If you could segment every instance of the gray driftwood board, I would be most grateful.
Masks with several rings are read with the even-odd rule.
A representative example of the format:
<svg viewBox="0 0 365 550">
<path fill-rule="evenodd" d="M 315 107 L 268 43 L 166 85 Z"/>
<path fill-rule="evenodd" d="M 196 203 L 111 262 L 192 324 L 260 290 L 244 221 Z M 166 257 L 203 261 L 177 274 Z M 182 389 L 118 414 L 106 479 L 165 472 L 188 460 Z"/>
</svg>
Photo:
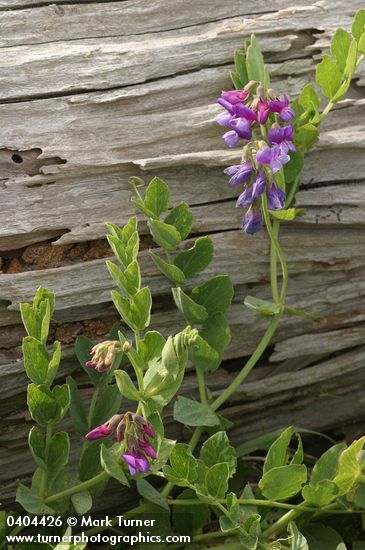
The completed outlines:
<svg viewBox="0 0 365 550">
<path fill-rule="evenodd" d="M 313 81 L 314 65 L 320 54 L 328 48 L 330 36 L 338 25 L 348 28 L 356 8 L 364 7 L 360 1 L 271 2 L 269 8 L 259 1 L 175 0 L 76 1 L 0 0 L 0 202 L 0 369 L 2 430 L 0 436 L 0 474 L 2 501 L 12 500 L 18 479 L 28 480 L 33 465 L 26 447 L 26 434 L 31 423 L 24 406 L 26 383 L 20 359 L 21 330 L 18 303 L 30 299 L 40 284 L 57 291 L 58 305 L 54 332 L 64 343 L 65 358 L 62 374 L 79 371 L 72 354 L 72 340 L 81 331 L 101 338 L 116 317 L 108 297 L 112 286 L 105 267 L 104 220 L 123 224 L 133 212 L 127 180 L 130 174 L 150 178 L 157 173 L 171 184 L 174 200 L 188 200 L 195 212 L 195 233 L 211 233 L 217 250 L 209 273 L 229 273 L 237 290 L 230 317 L 234 337 L 226 357 L 225 370 L 212 376 L 209 384 L 214 394 L 233 376 L 231 369 L 252 352 L 265 326 L 241 305 L 246 293 L 268 298 L 268 240 L 263 232 L 252 239 L 239 232 L 240 213 L 234 209 L 235 198 L 221 170 L 238 159 L 237 153 L 223 148 L 220 129 L 213 121 L 219 109 L 214 103 L 221 89 L 228 89 L 232 54 L 253 31 L 257 35 L 273 74 L 275 88 L 294 97 L 305 83 Z M 325 323 L 318 324 L 289 317 L 284 321 L 267 356 L 250 380 L 225 407 L 225 415 L 237 421 L 231 437 L 237 442 L 292 422 L 312 429 L 345 431 L 350 436 L 365 427 L 365 399 L 363 384 L 365 369 L 365 187 L 365 63 L 352 83 L 350 98 L 341 102 L 327 121 L 320 141 L 307 160 L 297 204 L 307 207 L 307 215 L 283 229 L 282 242 L 289 259 L 290 274 L 289 304 L 327 315 Z M 145 281 L 150 282 L 157 305 L 152 321 L 162 330 L 168 330 L 173 320 L 181 322 L 169 299 L 169 286 L 153 269 L 144 250 Z M 193 377 L 188 376 L 183 391 L 192 395 L 196 390 Z M 167 420 L 172 434 L 184 435 L 184 430 Z M 91 392 L 84 384 L 85 399 Z"/>
</svg>

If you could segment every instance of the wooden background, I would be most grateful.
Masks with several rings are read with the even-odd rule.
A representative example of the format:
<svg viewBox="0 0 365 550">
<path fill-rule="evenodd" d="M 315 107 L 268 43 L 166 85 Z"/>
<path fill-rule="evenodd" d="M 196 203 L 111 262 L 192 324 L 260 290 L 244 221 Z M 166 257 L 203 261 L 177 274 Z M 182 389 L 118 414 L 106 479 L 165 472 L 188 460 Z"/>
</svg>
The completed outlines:
<svg viewBox="0 0 365 550">
<path fill-rule="evenodd" d="M 133 212 L 127 180 L 133 174 L 148 179 L 157 174 L 171 184 L 174 200 L 188 200 L 195 214 L 195 233 L 210 233 L 217 249 L 209 273 L 228 273 L 235 283 L 236 293 L 230 317 L 234 337 L 222 369 L 211 377 L 209 385 L 214 394 L 226 385 L 259 340 L 267 321 L 258 321 L 242 304 L 245 294 L 269 297 L 268 241 L 264 231 L 251 238 L 238 230 L 241 213 L 235 209 L 235 194 L 221 170 L 239 158 L 238 151 L 226 151 L 214 119 L 220 108 L 214 103 L 221 90 L 230 88 L 229 74 L 234 50 L 242 47 L 244 39 L 255 31 L 271 69 L 275 88 L 294 97 L 305 83 L 313 80 L 314 64 L 327 48 L 336 26 L 349 27 L 356 8 L 364 7 L 359 0 L 321 0 L 316 3 L 282 1 L 160 0 L 90 1 L 0 0 L 0 204 L 0 385 L 1 389 L 0 476 L 2 502 L 12 501 L 17 480 L 28 481 L 33 464 L 25 443 L 31 422 L 25 408 L 26 382 L 21 363 L 20 345 L 23 334 L 18 308 L 19 301 L 30 301 L 39 284 L 57 292 L 57 318 L 51 333 L 63 342 L 64 358 L 62 374 L 73 372 L 81 382 L 86 399 L 91 392 L 73 357 L 72 344 L 78 333 L 101 339 L 117 318 L 110 301 L 111 282 L 102 259 L 110 254 L 104 239 L 104 220 L 124 224 Z M 297 203 L 307 208 L 306 216 L 283 228 L 282 243 L 290 262 L 289 304 L 328 316 L 321 324 L 287 317 L 259 367 L 223 412 L 237 424 L 230 434 L 235 443 L 290 423 L 352 437 L 364 430 L 365 318 L 365 188 L 365 62 L 355 76 L 348 99 L 341 102 L 325 123 L 321 140 L 307 159 Z M 151 284 L 155 300 L 153 326 L 168 331 L 173 321 L 182 323 L 169 298 L 169 285 L 155 270 L 143 251 L 144 281 Z M 188 376 L 183 389 L 191 396 L 196 392 L 194 379 Z M 187 435 L 180 426 L 174 426 L 169 432 Z M 144 250 L 151 245 L 147 235 L 143 240 Z"/>
</svg>

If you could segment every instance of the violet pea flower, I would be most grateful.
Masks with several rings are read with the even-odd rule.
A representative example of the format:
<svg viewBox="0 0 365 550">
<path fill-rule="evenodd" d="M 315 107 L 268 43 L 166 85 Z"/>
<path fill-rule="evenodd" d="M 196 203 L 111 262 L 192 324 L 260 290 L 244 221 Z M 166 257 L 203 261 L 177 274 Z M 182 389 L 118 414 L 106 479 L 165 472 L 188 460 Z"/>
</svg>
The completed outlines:
<svg viewBox="0 0 365 550">
<path fill-rule="evenodd" d="M 246 100 L 250 94 L 250 92 L 245 90 L 230 90 L 228 91 L 222 91 L 221 96 L 223 99 L 227 101 L 233 105 L 246 101 Z"/>
<path fill-rule="evenodd" d="M 289 150 L 295 152 L 296 150 L 294 145 L 292 141 L 294 134 L 294 129 L 293 125 L 286 127 L 281 127 L 273 125 L 268 132 L 268 138 L 271 144 L 280 145 L 282 153 L 288 153 Z"/>
<path fill-rule="evenodd" d="M 277 186 L 273 185 L 271 186 L 267 186 L 266 191 L 268 202 L 268 206 L 269 210 L 276 210 L 283 209 L 285 206 L 286 193 Z"/>
<path fill-rule="evenodd" d="M 260 211 L 256 211 L 251 209 L 245 215 L 242 220 L 241 227 L 246 233 L 253 234 L 260 230 L 263 224 L 262 215 Z"/>
<path fill-rule="evenodd" d="M 256 152 L 256 159 L 259 164 L 265 164 L 270 165 L 271 170 L 273 174 L 280 170 L 283 165 L 290 161 L 290 157 L 286 153 L 282 151 L 280 145 L 277 145 L 272 148 L 266 147 Z"/>
<path fill-rule="evenodd" d="M 253 168 L 251 161 L 247 161 L 237 165 L 233 165 L 225 169 L 224 172 L 227 175 L 231 176 L 229 183 L 234 186 L 240 185 L 249 179 L 251 175 Z"/>
<path fill-rule="evenodd" d="M 124 461 L 128 464 L 129 470 L 132 476 L 138 473 L 144 473 L 149 470 L 150 466 L 148 459 L 142 454 L 136 452 L 130 451 L 122 455 Z"/>
<path fill-rule="evenodd" d="M 278 113 L 281 118 L 284 122 L 288 122 L 290 120 L 295 117 L 295 113 L 293 109 L 289 105 L 289 99 L 287 95 L 284 95 L 284 99 L 282 100 L 278 97 L 270 101 L 269 105 L 270 111 Z"/>
<path fill-rule="evenodd" d="M 108 423 L 105 423 L 93 429 L 89 432 L 86 434 L 85 438 L 92 441 L 95 440 L 106 437 L 110 436 L 113 432 L 113 428 L 112 430 L 108 425 Z"/>
</svg>

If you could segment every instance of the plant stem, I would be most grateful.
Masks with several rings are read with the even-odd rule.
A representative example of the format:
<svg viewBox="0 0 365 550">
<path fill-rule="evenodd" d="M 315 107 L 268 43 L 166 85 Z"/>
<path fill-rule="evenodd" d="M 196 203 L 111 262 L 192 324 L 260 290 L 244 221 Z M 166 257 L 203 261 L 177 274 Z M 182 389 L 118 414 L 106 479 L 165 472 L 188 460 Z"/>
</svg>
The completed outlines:
<svg viewBox="0 0 365 550">
<path fill-rule="evenodd" d="M 286 260 L 282 250 L 279 244 L 277 237 L 274 232 L 271 224 L 270 217 L 268 209 L 267 198 L 266 193 L 262 193 L 262 206 L 266 227 L 271 240 L 272 244 L 275 248 L 280 260 L 283 278 L 283 282 L 281 291 L 280 300 L 281 303 L 285 303 L 285 299 L 286 295 L 288 280 L 288 272 Z"/>
<path fill-rule="evenodd" d="M 298 188 L 299 184 L 299 174 L 295 179 L 291 187 L 286 199 L 286 208 L 289 208 L 294 198 Z"/>
<path fill-rule="evenodd" d="M 300 515 L 304 508 L 300 509 L 296 508 L 288 512 L 280 518 L 272 525 L 263 532 L 263 537 L 267 538 L 268 537 L 279 534 L 283 530 L 284 530 L 289 523 L 294 520 Z"/>
<path fill-rule="evenodd" d="M 48 423 L 46 427 L 45 446 L 45 460 L 47 466 L 48 464 L 48 459 L 50 442 L 52 435 L 52 424 Z M 42 476 L 41 480 L 40 491 L 41 498 L 45 498 L 47 495 L 47 485 L 48 471 L 46 467 L 42 472 Z"/>
<path fill-rule="evenodd" d="M 199 392 L 201 402 L 206 404 L 208 402 L 206 393 L 205 378 L 204 373 L 203 373 L 198 369 L 196 369 L 196 373 L 198 382 Z"/>
<path fill-rule="evenodd" d="M 101 482 L 108 479 L 109 475 L 104 471 L 90 479 L 75 486 L 70 487 L 65 490 L 50 496 L 44 500 L 46 504 L 52 503 L 64 498 L 88 489 Z"/>
<path fill-rule="evenodd" d="M 211 405 L 213 411 L 217 410 L 237 389 L 242 383 L 259 360 L 272 338 L 279 324 L 282 314 L 280 313 L 272 317 L 271 321 L 255 351 L 240 372 L 232 382 Z"/>
<path fill-rule="evenodd" d="M 279 302 L 279 295 L 277 281 L 277 252 L 272 240 L 270 242 L 270 275 L 272 294 L 273 299 L 276 303 Z M 279 235 L 280 224 L 276 219 L 273 224 L 273 232 L 277 240 Z"/>
<path fill-rule="evenodd" d="M 314 508 L 312 507 L 299 505 L 289 504 L 272 500 L 248 499 L 237 499 L 237 502 L 242 505 L 254 506 L 261 507 L 271 507 L 280 509 L 291 510 L 297 510 L 309 512 L 318 512 L 318 508 Z M 169 505 L 176 506 L 184 506 L 188 505 L 190 506 L 201 505 L 201 501 L 197 499 L 169 499 L 168 501 Z M 226 503 L 226 499 L 218 499 L 217 502 L 221 504 Z"/>
</svg>

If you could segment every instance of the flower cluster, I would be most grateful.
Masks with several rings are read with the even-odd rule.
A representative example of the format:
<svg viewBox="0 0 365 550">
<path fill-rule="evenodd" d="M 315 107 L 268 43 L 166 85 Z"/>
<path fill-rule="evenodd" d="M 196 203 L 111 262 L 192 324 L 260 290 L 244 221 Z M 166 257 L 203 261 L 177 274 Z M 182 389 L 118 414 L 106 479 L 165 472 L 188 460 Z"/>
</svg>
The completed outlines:
<svg viewBox="0 0 365 550">
<path fill-rule="evenodd" d="M 92 359 L 86 362 L 86 367 L 94 369 L 101 373 L 107 371 L 112 365 L 115 359 L 118 352 L 128 352 L 131 346 L 128 342 L 123 343 L 123 345 L 120 341 L 112 340 L 108 340 L 95 345 L 92 349 L 91 354 Z"/>
<path fill-rule="evenodd" d="M 227 146 L 231 148 L 236 146 L 241 139 L 249 141 L 244 148 L 241 164 L 231 166 L 223 171 L 231 177 L 229 181 L 232 186 L 245 186 L 236 204 L 246 210 L 241 227 L 248 233 L 253 234 L 261 228 L 263 222 L 259 198 L 266 192 L 268 207 L 271 211 L 285 208 L 285 192 L 277 185 L 274 175 L 290 160 L 289 151 L 296 151 L 293 143 L 294 129 L 292 124 L 283 126 L 282 123 L 287 123 L 296 115 L 289 104 L 289 99 L 285 94 L 282 99 L 272 90 L 266 91 L 263 86 L 251 80 L 243 90 L 223 91 L 221 97 L 216 101 L 226 110 L 215 119 L 222 126 L 228 129 L 223 138 Z M 256 130 L 260 135 L 255 136 Z"/>
<path fill-rule="evenodd" d="M 91 430 L 85 437 L 89 440 L 94 440 L 110 436 L 115 432 L 118 443 L 125 442 L 125 451 L 122 458 L 128 465 L 131 475 L 138 473 L 144 473 L 148 471 L 150 467 L 150 463 L 147 457 L 157 459 L 157 454 L 148 438 L 156 439 L 156 435 L 150 423 L 142 417 L 132 412 L 128 412 L 124 414 L 115 415 L 105 423 Z"/>
</svg>

